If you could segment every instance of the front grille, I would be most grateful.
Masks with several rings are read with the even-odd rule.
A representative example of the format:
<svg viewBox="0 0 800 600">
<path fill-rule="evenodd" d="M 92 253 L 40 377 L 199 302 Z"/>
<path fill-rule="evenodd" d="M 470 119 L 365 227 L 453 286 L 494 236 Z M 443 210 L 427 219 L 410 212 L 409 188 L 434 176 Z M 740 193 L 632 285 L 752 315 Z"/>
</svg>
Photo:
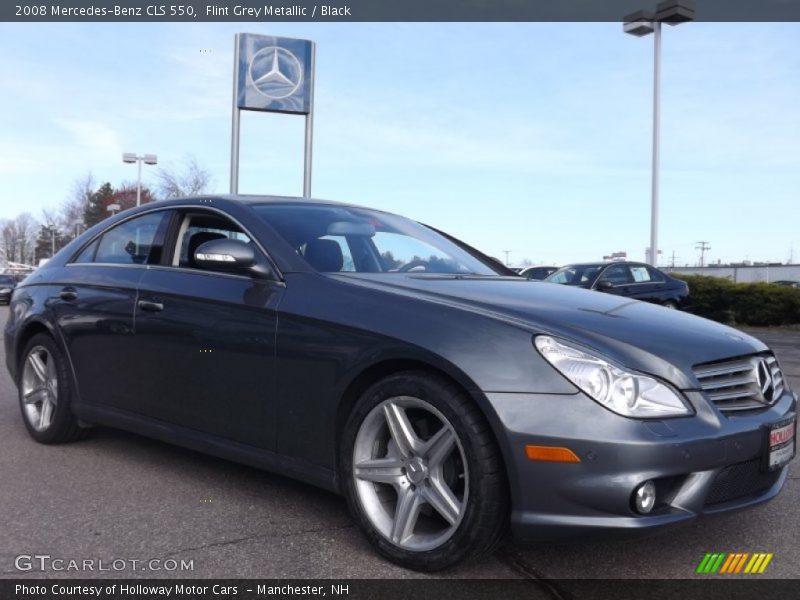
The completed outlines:
<svg viewBox="0 0 800 600">
<path fill-rule="evenodd" d="M 784 393 L 784 378 L 776 359 L 771 355 L 756 355 L 728 361 L 695 366 L 694 371 L 702 389 L 713 403 L 724 413 L 759 410 L 769 407 Z"/>
<path fill-rule="evenodd" d="M 760 471 L 761 458 L 755 459 L 725 467 L 717 474 L 705 502 L 706 505 L 718 504 L 766 492 L 770 488 L 777 482 L 783 470 L 779 469 L 769 472 Z"/>
</svg>

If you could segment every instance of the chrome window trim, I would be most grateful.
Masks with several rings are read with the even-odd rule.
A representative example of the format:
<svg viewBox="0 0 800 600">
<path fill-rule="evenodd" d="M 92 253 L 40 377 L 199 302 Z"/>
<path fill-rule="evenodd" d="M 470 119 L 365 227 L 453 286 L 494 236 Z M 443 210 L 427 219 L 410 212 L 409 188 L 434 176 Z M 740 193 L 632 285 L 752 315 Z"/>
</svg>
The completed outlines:
<svg viewBox="0 0 800 600">
<path fill-rule="evenodd" d="M 626 287 L 638 285 L 657 284 L 666 284 L 667 280 L 662 277 L 662 279 L 658 281 L 651 280 L 644 282 L 636 282 L 630 283 L 622 284 L 614 287 Z M 599 283 L 606 269 L 614 265 L 608 265 L 601 271 L 596 280 L 594 284 L 588 289 L 595 290 L 597 283 Z"/>
<path fill-rule="evenodd" d="M 88 265 L 109 266 L 140 267 L 165 267 L 170 265 L 128 265 L 124 263 L 78 263 L 74 261 L 85 248 L 113 228 L 135 218 L 159 211 L 184 210 L 188 209 L 202 211 L 210 211 L 229 219 L 237 225 L 253 242 L 262 253 L 277 277 L 276 281 L 283 283 L 284 279 L 283 273 L 258 239 L 239 221 L 227 212 L 212 206 L 192 204 L 180 204 L 166 207 L 155 207 L 132 215 L 110 225 L 90 238 L 70 258 L 64 266 L 84 266 Z M 187 269 L 183 267 L 173 267 L 183 270 L 188 270 L 198 273 L 198 269 Z M 252 277 L 233 274 L 234 276 L 252 279 Z"/>
<path fill-rule="evenodd" d="M 72 262 L 66 264 L 65 267 L 114 267 L 129 268 L 146 269 L 149 265 L 141 264 L 113 263 L 101 263 L 97 262 L 86 263 Z"/>
<path fill-rule="evenodd" d="M 268 282 L 283 287 L 287 286 L 284 281 L 270 278 L 264 278 L 254 277 L 250 275 L 246 275 L 221 271 L 215 271 L 168 265 L 160 265 L 145 265 L 146 269 L 151 270 L 166 271 L 208 276 L 218 276 L 243 280 L 251 282 L 255 281 Z"/>
</svg>

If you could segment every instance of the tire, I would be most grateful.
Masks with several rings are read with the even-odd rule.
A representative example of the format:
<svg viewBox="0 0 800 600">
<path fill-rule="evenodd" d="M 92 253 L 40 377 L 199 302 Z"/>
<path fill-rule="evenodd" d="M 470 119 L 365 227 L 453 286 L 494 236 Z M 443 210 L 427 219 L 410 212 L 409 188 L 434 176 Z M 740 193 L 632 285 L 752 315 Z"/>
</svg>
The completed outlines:
<svg viewBox="0 0 800 600">
<path fill-rule="evenodd" d="M 339 459 L 342 487 L 350 510 L 359 527 L 381 555 L 406 568 L 429 572 L 448 568 L 470 557 L 491 552 L 505 535 L 509 516 L 508 486 L 501 455 L 489 426 L 480 410 L 462 390 L 446 379 L 421 371 L 406 371 L 386 378 L 369 388 L 356 403 L 344 427 Z"/>
<path fill-rule="evenodd" d="M 33 336 L 26 345 L 19 365 L 18 385 L 19 399 L 23 420 L 30 434 L 38 443 L 49 444 L 73 442 L 85 436 L 88 430 L 80 426 L 71 411 L 72 390 L 71 379 L 64 354 L 49 334 L 41 333 Z"/>
</svg>

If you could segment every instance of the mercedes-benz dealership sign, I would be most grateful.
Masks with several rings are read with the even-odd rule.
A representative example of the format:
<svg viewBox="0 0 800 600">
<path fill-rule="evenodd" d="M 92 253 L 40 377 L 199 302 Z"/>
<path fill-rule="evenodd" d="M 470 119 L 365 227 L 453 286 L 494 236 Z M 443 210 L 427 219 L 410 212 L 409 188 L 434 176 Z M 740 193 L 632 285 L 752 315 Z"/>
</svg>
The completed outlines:
<svg viewBox="0 0 800 600">
<path fill-rule="evenodd" d="M 230 190 L 232 194 L 238 193 L 239 161 L 240 110 L 248 110 L 274 112 L 305 115 L 305 142 L 303 180 L 303 196 L 309 197 L 311 192 L 313 125 L 315 45 L 312 41 L 261 35 L 241 33 L 236 35 L 235 45 L 231 167 Z"/>
<path fill-rule="evenodd" d="M 238 43 L 237 104 L 240 109 L 302 114 L 308 114 L 311 110 L 313 78 L 312 57 L 313 45 L 311 41 L 243 33 L 238 35 Z"/>
</svg>

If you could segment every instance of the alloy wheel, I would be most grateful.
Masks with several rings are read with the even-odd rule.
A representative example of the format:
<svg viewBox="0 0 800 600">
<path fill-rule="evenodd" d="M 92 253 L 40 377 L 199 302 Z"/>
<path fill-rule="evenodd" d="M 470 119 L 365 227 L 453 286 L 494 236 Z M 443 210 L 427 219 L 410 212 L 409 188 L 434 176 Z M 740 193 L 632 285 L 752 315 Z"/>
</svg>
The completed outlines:
<svg viewBox="0 0 800 600">
<path fill-rule="evenodd" d="M 37 431 L 44 431 L 50 426 L 53 420 L 58 400 L 58 383 L 56 363 L 54 358 L 44 346 L 36 346 L 29 352 L 24 365 L 21 382 L 21 388 L 24 411 L 23 412 L 30 425 Z"/>
<path fill-rule="evenodd" d="M 353 453 L 353 476 L 358 499 L 367 517 L 379 533 L 398 547 L 413 551 L 426 551 L 441 546 L 455 533 L 466 511 L 469 485 L 467 461 L 462 446 L 452 425 L 435 407 L 419 398 L 401 396 L 387 399 L 373 408 L 363 421 L 356 437 Z"/>
</svg>

